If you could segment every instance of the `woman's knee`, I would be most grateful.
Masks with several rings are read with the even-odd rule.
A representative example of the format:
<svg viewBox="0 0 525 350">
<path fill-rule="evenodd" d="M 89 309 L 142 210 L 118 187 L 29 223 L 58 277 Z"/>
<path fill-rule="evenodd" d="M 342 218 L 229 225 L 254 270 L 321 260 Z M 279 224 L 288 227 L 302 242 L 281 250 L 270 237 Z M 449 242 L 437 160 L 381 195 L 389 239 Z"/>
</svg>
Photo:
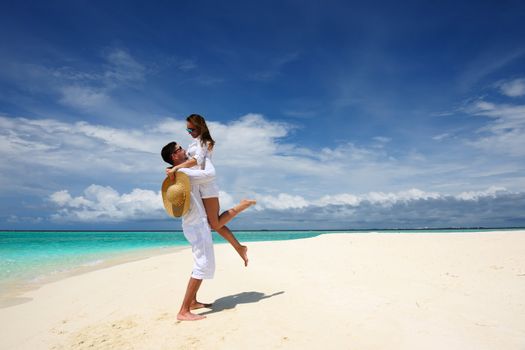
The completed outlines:
<svg viewBox="0 0 525 350">
<path fill-rule="evenodd" d="M 220 229 L 222 227 L 217 219 L 212 219 L 208 218 L 208 222 L 210 226 L 210 228 L 216 231 Z"/>
</svg>

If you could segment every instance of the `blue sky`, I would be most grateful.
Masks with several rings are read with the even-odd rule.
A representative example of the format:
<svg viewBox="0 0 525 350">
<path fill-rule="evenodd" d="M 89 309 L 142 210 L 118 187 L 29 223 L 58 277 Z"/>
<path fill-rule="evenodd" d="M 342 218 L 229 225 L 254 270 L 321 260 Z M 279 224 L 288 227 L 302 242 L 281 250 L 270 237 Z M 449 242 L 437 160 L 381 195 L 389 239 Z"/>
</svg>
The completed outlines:
<svg viewBox="0 0 525 350">
<path fill-rule="evenodd" d="M 525 226 L 525 3 L 518 1 L 411 2 L 291 1 L 269 2 L 149 2 L 55 1 L 40 4 L 4 2 L 0 5 L 0 209 L 0 229 L 179 229 L 181 224 L 165 216 L 158 195 L 164 167 L 159 155 L 160 148 L 172 139 L 186 145 L 192 140 L 184 131 L 184 117 L 193 112 L 205 115 L 217 144 L 214 159 L 217 168 L 223 208 L 244 197 L 258 198 L 258 205 L 232 222 L 232 229 L 366 228 L 472 226 Z"/>
</svg>

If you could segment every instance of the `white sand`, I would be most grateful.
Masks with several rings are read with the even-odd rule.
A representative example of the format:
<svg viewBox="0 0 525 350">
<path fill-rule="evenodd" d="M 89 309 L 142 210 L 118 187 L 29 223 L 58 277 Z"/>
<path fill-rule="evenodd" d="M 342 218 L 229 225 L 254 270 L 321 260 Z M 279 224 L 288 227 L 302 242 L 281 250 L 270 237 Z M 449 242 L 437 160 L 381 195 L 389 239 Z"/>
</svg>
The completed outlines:
<svg viewBox="0 0 525 350">
<path fill-rule="evenodd" d="M 177 322 L 176 317 L 191 269 L 191 252 L 186 250 L 98 270 L 48 284 L 23 296 L 32 298 L 31 302 L 0 309 L 0 349 L 321 349 L 506 349 L 525 349 L 525 231 L 511 232 L 463 234 L 331 234 L 310 239 L 249 244 L 250 266 L 246 268 L 228 245 L 216 245 L 217 271 L 215 279 L 203 283 L 198 299 L 205 302 L 215 302 L 213 309 L 198 310 L 208 318 L 195 322 Z"/>
</svg>

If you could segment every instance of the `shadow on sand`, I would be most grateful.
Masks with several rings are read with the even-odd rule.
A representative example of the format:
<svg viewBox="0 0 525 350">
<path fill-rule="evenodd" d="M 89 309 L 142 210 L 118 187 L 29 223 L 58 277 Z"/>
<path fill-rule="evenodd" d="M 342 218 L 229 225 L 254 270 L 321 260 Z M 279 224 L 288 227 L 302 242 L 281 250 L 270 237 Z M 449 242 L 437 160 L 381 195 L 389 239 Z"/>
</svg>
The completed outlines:
<svg viewBox="0 0 525 350">
<path fill-rule="evenodd" d="M 284 290 L 270 295 L 265 295 L 264 293 L 256 292 L 244 292 L 220 298 L 214 301 L 212 306 L 209 308 L 212 310 L 201 313 L 199 315 L 206 315 L 226 310 L 235 308 L 239 304 L 255 303 L 265 299 L 279 295 L 284 294 Z"/>
</svg>

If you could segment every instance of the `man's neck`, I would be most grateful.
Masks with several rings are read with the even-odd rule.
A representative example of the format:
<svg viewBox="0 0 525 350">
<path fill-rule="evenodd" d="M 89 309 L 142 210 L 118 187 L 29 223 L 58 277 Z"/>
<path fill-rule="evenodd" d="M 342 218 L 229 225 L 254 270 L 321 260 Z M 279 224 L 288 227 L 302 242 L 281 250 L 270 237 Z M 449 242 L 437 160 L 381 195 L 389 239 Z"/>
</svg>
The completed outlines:
<svg viewBox="0 0 525 350">
<path fill-rule="evenodd" d="M 180 165 L 181 164 L 187 161 L 188 160 L 187 156 L 186 158 L 178 162 L 174 162 L 173 165 L 174 166 Z"/>
</svg>

